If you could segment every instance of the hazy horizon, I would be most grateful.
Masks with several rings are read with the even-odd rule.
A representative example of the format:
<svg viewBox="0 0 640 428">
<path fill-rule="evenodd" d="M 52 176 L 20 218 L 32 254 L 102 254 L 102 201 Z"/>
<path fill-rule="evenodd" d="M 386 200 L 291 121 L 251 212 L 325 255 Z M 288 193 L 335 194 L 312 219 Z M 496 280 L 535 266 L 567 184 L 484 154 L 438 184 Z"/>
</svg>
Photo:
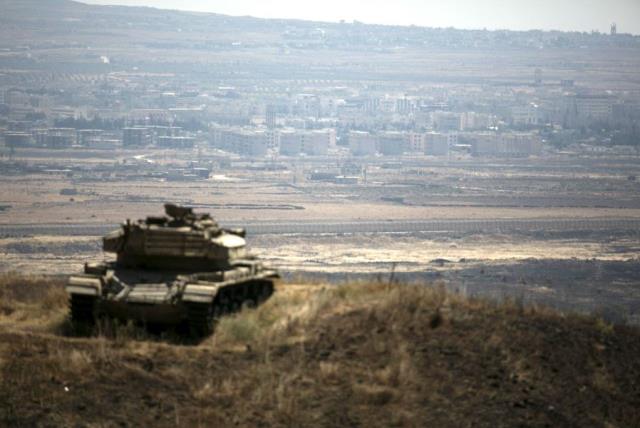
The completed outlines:
<svg viewBox="0 0 640 428">
<path fill-rule="evenodd" d="M 238 0 L 232 4 L 217 0 L 204 2 L 196 0 L 83 0 L 83 3 L 112 5 L 147 6 L 159 8 L 206 12 L 240 16 L 249 15 L 254 17 L 297 19 L 334 22 L 358 20 L 365 23 L 395 25 L 414 25 L 432 27 L 453 27 L 463 29 L 553 30 L 570 31 L 592 31 L 609 32 L 611 22 L 617 24 L 619 33 L 640 34 L 640 23 L 637 19 L 640 15 L 640 2 L 633 0 L 615 0 L 611 1 L 593 0 L 571 0 L 559 3 L 553 0 L 485 0 L 481 2 L 470 0 L 463 0 L 447 5 L 435 1 L 399 0 L 390 5 L 380 0 L 367 1 L 361 0 L 344 1 L 330 0 L 320 3 L 310 4 L 288 0 L 279 0 L 267 3 L 254 0 Z"/>
</svg>

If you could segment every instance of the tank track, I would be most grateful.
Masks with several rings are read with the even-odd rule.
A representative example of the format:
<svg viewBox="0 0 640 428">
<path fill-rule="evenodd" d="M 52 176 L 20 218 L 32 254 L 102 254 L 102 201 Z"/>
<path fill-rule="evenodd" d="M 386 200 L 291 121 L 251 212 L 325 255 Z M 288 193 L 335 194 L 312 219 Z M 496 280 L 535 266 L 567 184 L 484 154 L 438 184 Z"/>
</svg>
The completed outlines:
<svg viewBox="0 0 640 428">
<path fill-rule="evenodd" d="M 212 334 L 218 318 L 223 315 L 239 311 L 244 305 L 254 307 L 265 301 L 273 294 L 274 288 L 273 280 L 254 280 L 246 283 L 230 285 L 221 289 L 212 304 L 196 303 L 190 303 L 186 305 L 186 309 L 187 321 L 190 333 L 194 337 L 203 337 Z"/>
<path fill-rule="evenodd" d="M 212 304 L 190 303 L 187 306 L 187 321 L 190 333 L 194 337 L 201 337 L 206 336 L 212 333 L 215 325 L 216 318 L 214 308 Z"/>
<path fill-rule="evenodd" d="M 253 282 L 257 284 L 257 289 L 255 292 L 255 296 L 254 301 L 255 305 L 259 305 L 268 299 L 273 294 L 274 290 L 274 282 L 271 280 L 258 280 Z"/>
<path fill-rule="evenodd" d="M 93 296 L 88 296 L 72 294 L 69 303 L 70 305 L 71 321 L 75 324 L 94 325 L 96 321 L 96 298 Z"/>
</svg>

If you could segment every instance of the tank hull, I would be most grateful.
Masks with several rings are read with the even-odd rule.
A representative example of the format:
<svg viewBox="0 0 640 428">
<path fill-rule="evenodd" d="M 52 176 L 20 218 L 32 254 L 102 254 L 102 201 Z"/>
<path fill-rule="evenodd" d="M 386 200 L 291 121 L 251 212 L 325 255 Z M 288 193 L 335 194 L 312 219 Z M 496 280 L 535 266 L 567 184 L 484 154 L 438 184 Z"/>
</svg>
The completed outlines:
<svg viewBox="0 0 640 428">
<path fill-rule="evenodd" d="M 278 275 L 274 270 L 261 269 L 256 265 L 252 267 L 242 266 L 225 271 L 193 272 L 188 273 L 135 270 L 88 267 L 83 274 L 70 277 L 67 286 L 67 291 L 70 297 L 71 317 L 72 322 L 91 326 L 99 319 L 104 317 L 169 328 L 185 324 L 193 336 L 204 336 L 212 333 L 216 320 L 220 317 L 238 310 L 244 306 L 255 306 L 269 298 L 273 292 Z"/>
<path fill-rule="evenodd" d="M 139 323 L 151 325 L 158 325 L 168 327 L 178 325 L 186 319 L 186 310 L 183 305 L 178 304 L 174 305 L 165 303 L 156 305 L 150 304 L 140 304 L 103 300 L 99 300 L 96 307 L 97 315 L 103 314 L 111 318 L 125 322 L 131 320 Z"/>
</svg>

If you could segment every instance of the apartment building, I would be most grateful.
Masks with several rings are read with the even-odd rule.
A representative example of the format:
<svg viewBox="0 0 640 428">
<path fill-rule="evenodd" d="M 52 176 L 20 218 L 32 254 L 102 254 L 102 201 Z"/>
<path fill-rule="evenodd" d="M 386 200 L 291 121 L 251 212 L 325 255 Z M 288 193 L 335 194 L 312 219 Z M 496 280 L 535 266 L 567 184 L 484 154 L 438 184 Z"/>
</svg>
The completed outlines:
<svg viewBox="0 0 640 428">
<path fill-rule="evenodd" d="M 473 156 L 528 156 L 541 154 L 542 149 L 542 145 L 538 135 L 531 133 L 507 133 L 503 134 L 493 133 L 479 133 L 470 135 Z"/>
</svg>

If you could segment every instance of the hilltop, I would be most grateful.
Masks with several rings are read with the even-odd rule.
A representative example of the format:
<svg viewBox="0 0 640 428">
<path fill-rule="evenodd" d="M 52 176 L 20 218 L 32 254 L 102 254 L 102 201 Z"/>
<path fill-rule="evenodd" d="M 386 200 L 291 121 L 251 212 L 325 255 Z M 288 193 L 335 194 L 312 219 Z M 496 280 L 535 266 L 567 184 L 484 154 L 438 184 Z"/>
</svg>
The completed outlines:
<svg viewBox="0 0 640 428">
<path fill-rule="evenodd" d="M 247 310 L 219 322 L 216 335 L 192 347 L 147 335 L 130 326 L 92 337 L 71 337 L 67 333 L 65 299 L 61 280 L 4 277 L 0 290 L 0 423 L 12 426 L 54 425 L 149 426 L 561 426 L 634 426 L 639 424 L 640 330 L 630 327 L 610 325 L 596 318 L 563 315 L 541 308 L 526 308 L 516 302 L 497 304 L 450 294 L 437 287 L 392 284 L 302 285 L 282 284 L 273 298 L 256 310 Z"/>
</svg>

